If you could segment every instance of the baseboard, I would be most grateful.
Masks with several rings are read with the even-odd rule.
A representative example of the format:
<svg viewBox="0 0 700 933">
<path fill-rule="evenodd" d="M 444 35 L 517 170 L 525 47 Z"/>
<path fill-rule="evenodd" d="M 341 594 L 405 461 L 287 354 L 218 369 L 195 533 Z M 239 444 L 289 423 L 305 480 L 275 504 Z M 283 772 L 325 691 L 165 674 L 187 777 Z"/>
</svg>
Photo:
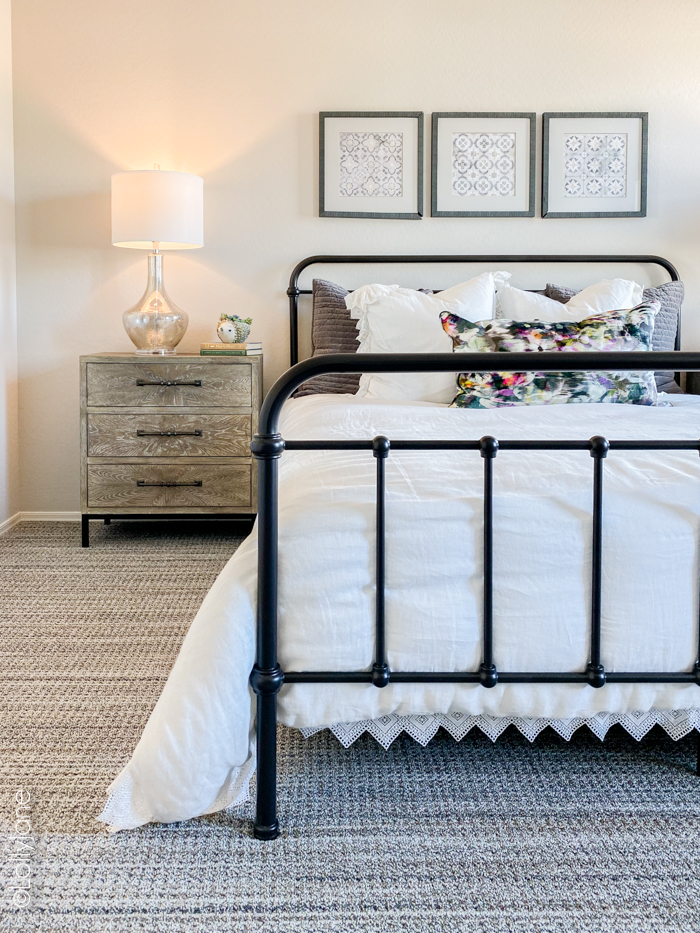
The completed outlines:
<svg viewBox="0 0 700 933">
<path fill-rule="evenodd" d="M 12 518 L 18 521 L 34 521 L 49 522 L 54 521 L 69 522 L 78 522 L 81 518 L 81 512 L 77 511 L 57 511 L 53 512 L 33 511 L 24 511 Z"/>
<path fill-rule="evenodd" d="M 12 516 L 7 519 L 0 524 L 0 535 L 2 535 L 11 529 L 11 528 L 22 520 L 22 512 L 17 512 Z"/>
<path fill-rule="evenodd" d="M 81 517 L 81 512 L 40 512 L 22 511 L 15 514 L 0 524 L 0 536 L 4 534 L 17 524 L 21 522 L 29 521 L 52 522 L 50 521 L 73 522 L 79 522 Z"/>
</svg>

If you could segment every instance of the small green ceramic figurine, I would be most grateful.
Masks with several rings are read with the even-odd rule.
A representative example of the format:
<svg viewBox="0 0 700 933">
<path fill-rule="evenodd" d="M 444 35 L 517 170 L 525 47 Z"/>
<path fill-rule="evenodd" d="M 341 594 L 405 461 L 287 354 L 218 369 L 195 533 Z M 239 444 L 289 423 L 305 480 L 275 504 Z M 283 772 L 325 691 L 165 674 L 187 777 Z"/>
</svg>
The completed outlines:
<svg viewBox="0 0 700 933">
<path fill-rule="evenodd" d="M 242 319 L 236 315 L 232 315 L 222 314 L 217 329 L 217 333 L 221 341 L 228 344 L 237 343 L 244 343 L 250 334 L 252 319 L 250 318 Z"/>
</svg>

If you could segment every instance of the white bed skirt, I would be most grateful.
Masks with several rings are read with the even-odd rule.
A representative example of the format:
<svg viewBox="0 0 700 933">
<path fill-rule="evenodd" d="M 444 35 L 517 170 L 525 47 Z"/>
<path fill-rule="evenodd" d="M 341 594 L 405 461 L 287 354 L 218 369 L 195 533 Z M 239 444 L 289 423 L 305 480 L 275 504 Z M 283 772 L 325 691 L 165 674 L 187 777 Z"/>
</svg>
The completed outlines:
<svg viewBox="0 0 700 933">
<path fill-rule="evenodd" d="M 700 727 L 700 709 L 678 710 L 651 710 L 645 712 L 617 713 L 600 712 L 592 716 L 566 719 L 473 715 L 459 713 L 415 715 L 388 715 L 381 718 L 334 724 L 328 727 L 299 728 L 305 739 L 328 728 L 344 747 L 348 748 L 365 733 L 369 733 L 385 750 L 404 732 L 423 746 L 427 745 L 441 726 L 458 742 L 476 726 L 494 742 L 512 724 L 531 742 L 548 726 L 568 741 L 579 728 L 586 726 L 602 741 L 612 725 L 619 724 L 637 740 L 641 740 L 655 725 L 659 725 L 675 742 Z M 143 794 L 127 768 L 112 791 L 99 820 L 108 824 L 110 831 L 137 827 L 156 820 Z M 242 767 L 232 769 L 229 778 L 208 813 L 239 808 L 250 799 L 249 785 L 255 771 L 255 748 L 252 744 L 250 757 Z"/>
</svg>

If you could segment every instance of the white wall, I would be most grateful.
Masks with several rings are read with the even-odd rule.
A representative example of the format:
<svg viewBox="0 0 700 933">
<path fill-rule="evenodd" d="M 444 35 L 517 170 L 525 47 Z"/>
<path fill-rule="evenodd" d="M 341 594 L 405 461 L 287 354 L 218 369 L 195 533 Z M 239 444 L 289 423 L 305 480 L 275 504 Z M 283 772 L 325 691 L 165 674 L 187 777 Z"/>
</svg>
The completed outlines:
<svg viewBox="0 0 700 933">
<path fill-rule="evenodd" d="M 529 0 L 265 0 L 108 0 L 13 0 L 21 427 L 22 507 L 26 510 L 78 509 L 78 355 L 88 351 L 131 349 L 121 325 L 121 312 L 138 298 L 145 286 L 145 256 L 110 246 L 109 177 L 115 170 L 160 167 L 201 173 L 205 180 L 205 249 L 165 257 L 170 296 L 190 313 L 191 325 L 183 347 L 212 338 L 214 323 L 223 309 L 255 317 L 254 336 L 265 341 L 267 385 L 286 363 L 287 348 L 286 279 L 297 259 L 319 251 L 472 252 L 658 252 L 674 260 L 687 284 L 685 347 L 700 348 L 700 95 L 700 4 L 695 0 Z M 323 109 L 376 110 L 650 111 L 649 201 L 646 219 L 553 220 L 531 219 L 430 219 L 415 221 L 323 219 L 317 218 L 317 112 Z"/>
<path fill-rule="evenodd" d="M 10 0 L 0 0 L 0 526 L 19 511 L 17 380 L 17 330 L 16 323 L 14 179 L 13 155 L 12 67 Z"/>
</svg>

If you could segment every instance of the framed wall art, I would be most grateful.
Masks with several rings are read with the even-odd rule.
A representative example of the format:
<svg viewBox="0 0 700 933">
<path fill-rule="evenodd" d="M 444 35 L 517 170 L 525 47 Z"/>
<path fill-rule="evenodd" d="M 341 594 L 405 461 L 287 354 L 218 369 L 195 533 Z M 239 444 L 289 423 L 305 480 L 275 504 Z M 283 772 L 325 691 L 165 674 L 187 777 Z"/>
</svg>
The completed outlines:
<svg viewBox="0 0 700 933">
<path fill-rule="evenodd" d="M 543 161 L 542 216 L 549 218 L 601 217 L 646 217 L 648 125 L 648 113 L 616 113 L 544 113 L 543 118 Z"/>
<path fill-rule="evenodd" d="M 421 219 L 423 214 L 423 113 L 416 112 L 320 112 L 319 117 L 319 216 L 327 217 Z"/>
<path fill-rule="evenodd" d="M 445 112 L 432 114 L 431 217 L 532 217 L 535 213 L 535 137 L 536 115 L 532 113 L 466 113 Z"/>
</svg>

